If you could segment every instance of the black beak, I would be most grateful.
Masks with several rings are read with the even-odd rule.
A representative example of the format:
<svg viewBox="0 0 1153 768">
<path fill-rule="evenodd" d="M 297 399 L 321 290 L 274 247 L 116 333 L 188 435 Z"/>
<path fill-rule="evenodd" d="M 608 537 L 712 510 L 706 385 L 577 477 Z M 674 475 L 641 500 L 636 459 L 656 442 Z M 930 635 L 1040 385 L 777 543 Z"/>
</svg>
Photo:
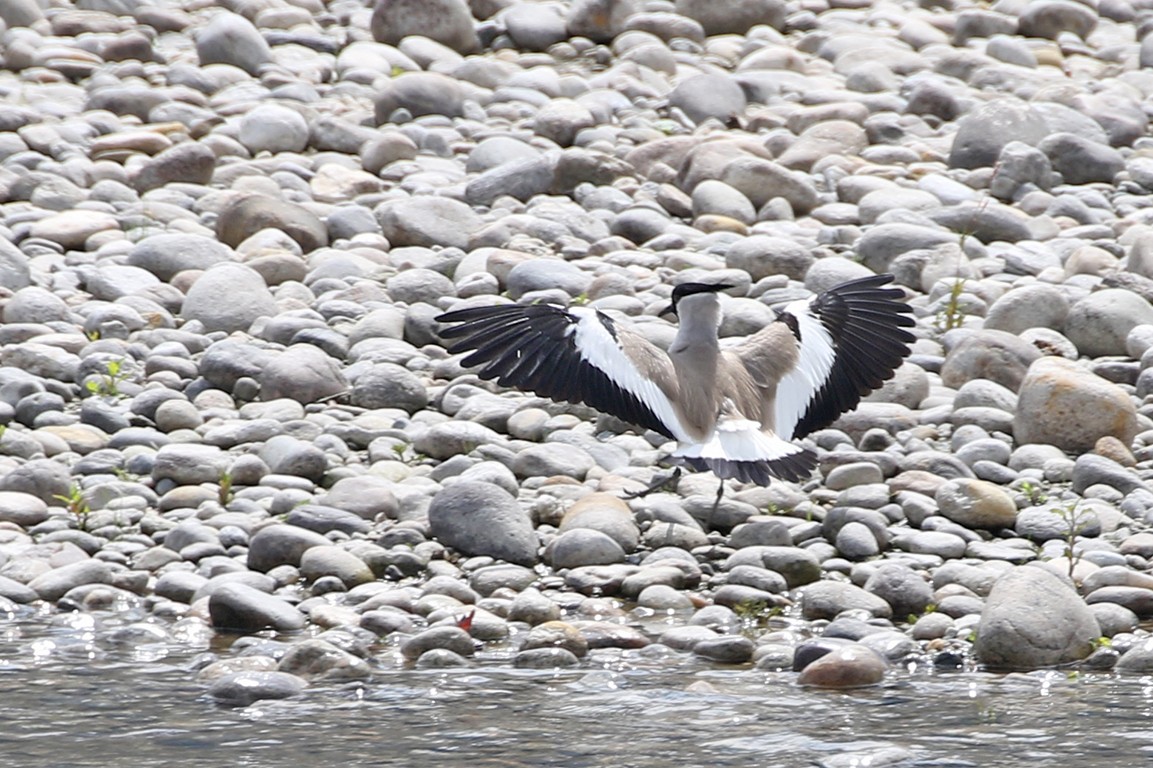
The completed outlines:
<svg viewBox="0 0 1153 768">
<path fill-rule="evenodd" d="M 658 313 L 658 317 L 662 317 L 668 315 L 677 316 L 676 304 L 671 303 Z"/>
</svg>

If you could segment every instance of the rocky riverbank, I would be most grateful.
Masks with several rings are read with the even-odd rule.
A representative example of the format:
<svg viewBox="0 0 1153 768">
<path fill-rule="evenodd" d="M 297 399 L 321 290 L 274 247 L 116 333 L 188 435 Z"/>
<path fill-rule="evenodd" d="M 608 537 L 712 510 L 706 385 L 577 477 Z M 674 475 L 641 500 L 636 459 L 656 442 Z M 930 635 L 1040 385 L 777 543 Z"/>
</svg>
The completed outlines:
<svg viewBox="0 0 1153 768">
<path fill-rule="evenodd" d="M 221 702 L 296 695 L 312 681 L 368 680 L 381 667 L 503 664 L 548 669 L 643 657 L 751 666 L 824 688 L 874 684 L 909 669 L 1033 668 L 1076 663 L 1093 670 L 1153 671 L 1153 641 L 1138 623 L 1153 616 L 1153 406 L 1153 143 L 1148 135 L 1153 66 L 1153 3 L 1002 0 L 996 3 L 733 0 L 632 1 L 379 3 L 375 10 L 356 0 L 75 0 L 7 0 L 0 11 L 0 623 L 10 631 L 46 611 L 92 647 L 204 647 L 195 674 Z M 659 473 L 663 442 L 582 407 L 559 405 L 480 382 L 443 349 L 433 317 L 454 306 L 498 300 L 580 302 L 629 319 L 655 343 L 668 343 L 673 327 L 655 317 L 676 283 L 705 277 L 730 283 L 721 335 L 741 338 L 773 319 L 772 306 L 872 272 L 893 272 L 919 318 L 909 362 L 860 409 L 812 437 L 821 467 L 808 483 L 730 488 L 714 515 L 715 477 L 686 475 L 672 491 L 624 501 Z"/>
</svg>

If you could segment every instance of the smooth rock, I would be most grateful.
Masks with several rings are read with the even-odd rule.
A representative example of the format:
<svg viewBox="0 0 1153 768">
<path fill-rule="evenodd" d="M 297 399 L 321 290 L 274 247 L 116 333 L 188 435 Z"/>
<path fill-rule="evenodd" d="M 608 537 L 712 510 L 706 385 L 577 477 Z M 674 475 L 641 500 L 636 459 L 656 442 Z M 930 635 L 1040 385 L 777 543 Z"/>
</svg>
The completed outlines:
<svg viewBox="0 0 1153 768">
<path fill-rule="evenodd" d="M 293 631 L 302 629 L 306 622 L 305 617 L 293 606 L 283 599 L 260 591 L 243 583 L 230 583 L 219 586 L 210 596 L 208 606 L 213 625 L 220 629 L 244 632 L 253 632 L 268 628 L 280 631 Z"/>
<path fill-rule="evenodd" d="M 303 206 L 263 194 L 253 193 L 242 196 L 220 212 L 216 225 L 216 234 L 220 241 L 232 248 L 236 248 L 255 234 L 266 229 L 278 230 L 294 240 L 306 254 L 328 244 L 327 228 L 316 216 Z"/>
<path fill-rule="evenodd" d="M 866 611 L 874 616 L 887 618 L 892 616 L 892 609 L 885 600 L 852 584 L 832 581 L 821 581 L 809 585 L 803 590 L 801 598 L 802 614 L 808 620 L 821 618 L 832 619 L 844 611 L 857 609 Z"/>
<path fill-rule="evenodd" d="M 272 53 L 268 44 L 254 25 L 242 16 L 227 12 L 219 12 L 212 16 L 210 21 L 196 34 L 196 52 L 201 66 L 224 64 L 235 66 L 254 76 L 258 75 L 261 67 L 272 62 Z"/>
<path fill-rule="evenodd" d="M 941 515 L 967 528 L 978 528 L 991 529 L 1012 528 L 1017 518 L 1017 508 L 1010 495 L 993 483 L 969 478 L 958 478 L 950 480 L 939 487 L 935 496 Z"/>
<path fill-rule="evenodd" d="M 989 594 L 978 626 L 974 652 L 981 663 L 993 669 L 1033 669 L 1060 665 L 1081 660 L 1092 652 L 1094 642 L 1102 633 L 1094 615 L 1068 583 L 1043 568 L 1025 566 L 1013 569 L 998 579 Z"/>
<path fill-rule="evenodd" d="M 441 490 L 433 497 L 428 513 L 430 532 L 439 541 L 468 555 L 486 555 L 517 564 L 530 565 L 536 562 L 538 544 L 536 534 L 528 515 L 522 510 L 514 497 L 500 487 L 478 482 L 460 481 Z"/>
<path fill-rule="evenodd" d="M 960 120 L 953 141 L 949 156 L 949 166 L 955 168 L 971 168 L 990 167 L 997 162 L 1002 150 L 1008 142 L 1017 141 L 1036 147 L 1048 134 L 1049 130 L 1042 116 L 1026 103 L 1014 98 L 993 99 L 979 106 Z"/>
<path fill-rule="evenodd" d="M 40 599 L 52 602 L 59 600 L 72 589 L 86 585 L 111 583 L 113 575 L 108 564 L 98 560 L 82 560 L 54 568 L 28 581 L 28 587 L 35 591 Z"/>
<path fill-rule="evenodd" d="M 231 706 L 244 707 L 261 700 L 289 698 L 300 694 L 306 686 L 306 682 L 295 675 L 277 671 L 241 671 L 226 675 L 215 680 L 209 688 L 209 695 L 219 702 Z"/>
<path fill-rule="evenodd" d="M 366 661 L 320 638 L 312 638 L 292 645 L 280 660 L 278 670 L 309 681 L 338 681 L 361 680 L 370 677 L 371 671 Z"/>
<path fill-rule="evenodd" d="M 841 689 L 866 687 L 879 684 L 884 679 L 886 664 L 882 657 L 874 651 L 864 646 L 853 643 L 830 651 L 803 668 L 797 679 L 798 684 L 818 688 Z"/>
<path fill-rule="evenodd" d="M 1153 307 L 1143 298 L 1127 290 L 1114 288 L 1096 291 L 1072 305 L 1065 320 L 1063 332 L 1077 347 L 1081 354 L 1090 357 L 1127 354 L 1126 341 L 1129 334 L 1136 326 L 1153 323 Z"/>
<path fill-rule="evenodd" d="M 469 6 L 464 0 L 376 0 L 370 22 L 372 37 L 379 42 L 395 46 L 408 36 L 417 35 L 434 40 L 459 53 L 471 53 L 477 46 L 477 39 Z"/>
<path fill-rule="evenodd" d="M 247 558 L 247 564 L 250 569 L 261 572 L 266 572 L 278 566 L 287 565 L 298 567 L 305 552 L 312 547 L 327 546 L 332 542 L 318 533 L 292 525 L 276 524 L 263 527 L 251 537 Z"/>
<path fill-rule="evenodd" d="M 1127 445 L 1131 444 L 1138 430 L 1136 410 L 1129 396 L 1118 386 L 1086 370 L 1072 361 L 1057 357 L 1044 357 L 1032 364 L 1021 384 L 1013 428 L 1015 438 L 1020 443 L 1044 443 L 1054 445 L 1065 451 L 1079 453 L 1090 451 L 1101 437 L 1113 435 Z"/>
<path fill-rule="evenodd" d="M 314 403 L 346 391 L 348 384 L 337 361 L 313 344 L 293 344 L 269 361 L 260 372 L 257 379 L 260 384 L 260 396 L 264 401 L 286 398 L 305 404 Z"/>
</svg>

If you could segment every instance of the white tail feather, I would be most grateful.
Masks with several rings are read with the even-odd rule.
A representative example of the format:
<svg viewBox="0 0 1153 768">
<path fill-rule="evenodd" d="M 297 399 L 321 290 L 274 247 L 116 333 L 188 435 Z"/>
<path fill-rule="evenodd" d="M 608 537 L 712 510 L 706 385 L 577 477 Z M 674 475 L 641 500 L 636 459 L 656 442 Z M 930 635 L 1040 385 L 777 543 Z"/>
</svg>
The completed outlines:
<svg viewBox="0 0 1153 768">
<path fill-rule="evenodd" d="M 762 431 L 760 423 L 752 420 L 721 417 L 711 437 L 703 443 L 679 445 L 672 455 L 678 457 L 708 459 L 721 459 L 737 462 L 750 462 L 771 461 L 802 452 L 803 447 L 784 440 L 774 434 Z"/>
</svg>

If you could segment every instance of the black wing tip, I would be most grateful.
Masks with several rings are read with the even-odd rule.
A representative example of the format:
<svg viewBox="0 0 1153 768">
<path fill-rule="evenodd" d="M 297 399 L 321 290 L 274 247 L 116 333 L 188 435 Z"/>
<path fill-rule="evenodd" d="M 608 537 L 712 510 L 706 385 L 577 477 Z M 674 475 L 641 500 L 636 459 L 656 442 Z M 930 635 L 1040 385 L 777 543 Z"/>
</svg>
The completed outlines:
<svg viewBox="0 0 1153 768">
<path fill-rule="evenodd" d="M 463 368 L 477 368 L 476 375 L 483 380 L 495 380 L 499 385 L 528 392 L 560 402 L 588 405 L 644 429 L 649 429 L 671 438 L 670 430 L 642 400 L 617 384 L 603 371 L 587 362 L 575 347 L 570 328 L 579 320 L 563 307 L 553 304 L 500 304 L 470 307 L 443 313 L 433 319 L 447 326 L 438 330 L 440 338 L 455 340 L 445 348 L 452 354 L 472 352 L 460 361 Z M 613 339 L 617 339 L 616 327 L 608 316 L 597 311 L 595 318 Z"/>
<path fill-rule="evenodd" d="M 829 425 L 841 415 L 857 407 L 862 397 L 877 389 L 892 377 L 911 351 L 910 346 L 917 337 L 906 329 L 916 326 L 912 308 L 903 301 L 905 294 L 900 288 L 881 288 L 894 279 L 892 274 L 882 273 L 847 282 L 826 291 L 813 299 L 812 310 L 833 337 L 836 350 L 833 367 L 808 407 L 798 420 L 791 437 L 796 439 Z"/>
</svg>

